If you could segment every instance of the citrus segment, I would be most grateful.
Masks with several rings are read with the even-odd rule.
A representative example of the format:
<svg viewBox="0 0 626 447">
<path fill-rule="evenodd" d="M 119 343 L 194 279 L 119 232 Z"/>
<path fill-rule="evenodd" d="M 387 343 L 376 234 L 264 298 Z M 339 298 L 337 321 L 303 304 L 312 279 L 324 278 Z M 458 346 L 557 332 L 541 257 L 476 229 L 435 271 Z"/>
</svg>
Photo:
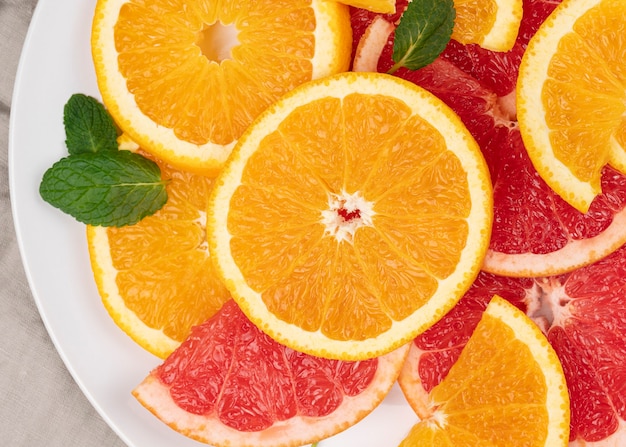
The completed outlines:
<svg viewBox="0 0 626 447">
<path fill-rule="evenodd" d="M 476 144 L 456 116 L 436 98 L 410 83 L 382 74 L 344 73 L 306 84 L 292 91 L 269 109 L 245 133 L 219 178 L 212 195 L 209 220 L 211 252 L 227 287 L 250 319 L 279 342 L 310 354 L 345 359 L 361 359 L 385 353 L 405 343 L 442 316 L 454 304 L 478 272 L 489 240 L 492 210 L 489 174 Z"/>
<path fill-rule="evenodd" d="M 456 12 L 456 19 L 451 38 L 463 44 L 477 44 L 484 48 L 495 51 L 507 51 L 512 49 L 516 41 L 523 13 L 522 0 L 453 0 Z"/>
<path fill-rule="evenodd" d="M 601 191 L 600 177 L 603 166 L 609 162 L 611 149 L 625 126 L 626 100 L 625 78 L 626 64 L 618 54 L 623 52 L 624 3 L 619 1 L 597 0 L 566 0 L 559 5 L 531 39 L 519 70 L 517 98 L 520 129 L 529 154 L 539 174 L 564 199 L 582 212 L 587 212 L 592 201 Z"/>
<path fill-rule="evenodd" d="M 359 421 L 377 407 L 392 387 L 406 357 L 408 345 L 382 357 L 359 362 L 347 362 L 318 358 L 297 352 L 278 344 L 256 328 L 231 299 L 215 316 L 194 329 L 188 339 L 161 365 L 154 369 L 133 392 L 137 399 L 158 417 L 175 430 L 189 437 L 218 447 L 223 446 L 300 446 L 316 442 L 344 430 Z"/>
<path fill-rule="evenodd" d="M 213 185 L 213 179 L 177 170 L 159 160 L 155 160 L 161 169 L 163 178 L 167 179 L 168 201 L 162 209 L 132 226 L 116 227 L 87 227 L 88 248 L 95 280 L 104 304 L 116 324 L 141 346 L 159 357 L 164 358 L 176 348 L 187 336 L 192 326 L 199 324 L 215 313 L 230 296 L 216 273 L 210 258 L 205 228 L 208 196 Z"/>
<path fill-rule="evenodd" d="M 98 84 L 104 103 L 120 127 L 146 150 L 180 168 L 197 172 L 215 174 L 229 155 L 236 140 L 255 117 L 280 96 L 303 82 L 348 69 L 351 35 L 348 8 L 342 4 L 320 0 L 279 1 L 273 0 L 254 1 L 190 2 L 157 0 L 149 3 L 137 0 L 98 0 L 92 30 L 92 52 Z"/>
<path fill-rule="evenodd" d="M 451 312 L 415 339 L 399 381 L 409 384 L 404 386 L 414 408 L 425 408 L 428 393 L 447 375 L 473 331 L 493 294 L 499 294 L 524 311 L 545 334 L 560 359 L 568 385 L 571 409 L 571 423 L 570 438 L 575 446 L 619 446 L 626 437 L 626 394 L 622 385 L 626 380 L 626 346 L 623 341 L 626 333 L 623 316 L 626 309 L 623 291 L 626 286 L 626 247 L 622 247 L 609 256 L 595 263 L 563 275 L 532 278 L 512 278 L 481 272 L 472 286 Z"/>
<path fill-rule="evenodd" d="M 496 296 L 490 302 L 464 348 L 445 378 L 429 392 L 426 404 L 418 407 L 420 419 L 400 446 L 438 446 L 483 445 L 503 446 L 518 445 L 567 446 L 569 438 L 569 399 L 563 370 L 554 351 L 542 333 L 525 314 L 502 298 Z M 400 381 L 408 399 L 412 400 L 410 383 Z"/>
</svg>

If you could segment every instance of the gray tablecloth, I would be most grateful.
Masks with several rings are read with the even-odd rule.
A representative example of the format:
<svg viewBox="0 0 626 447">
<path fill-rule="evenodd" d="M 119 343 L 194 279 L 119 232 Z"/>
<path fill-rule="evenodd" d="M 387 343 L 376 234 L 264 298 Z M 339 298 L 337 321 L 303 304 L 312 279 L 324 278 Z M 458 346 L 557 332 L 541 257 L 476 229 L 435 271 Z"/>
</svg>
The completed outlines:
<svg viewBox="0 0 626 447">
<path fill-rule="evenodd" d="M 82 394 L 63 364 L 48 336 L 33 300 L 21 262 L 12 219 L 9 192 L 8 169 L 8 133 L 13 87 L 20 53 L 32 14 L 38 0 L 0 0 L 0 229 L 0 446 L 8 447 L 121 447 L 125 444 L 112 432 Z"/>
</svg>

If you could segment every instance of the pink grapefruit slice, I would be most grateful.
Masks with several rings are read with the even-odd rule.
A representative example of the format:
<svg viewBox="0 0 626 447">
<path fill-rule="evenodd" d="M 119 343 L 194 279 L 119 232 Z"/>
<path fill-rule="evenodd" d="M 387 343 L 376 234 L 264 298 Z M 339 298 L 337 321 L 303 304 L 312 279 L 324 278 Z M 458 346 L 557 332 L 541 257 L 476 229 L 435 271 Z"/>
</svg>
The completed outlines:
<svg viewBox="0 0 626 447">
<path fill-rule="evenodd" d="M 217 314 L 192 330 L 191 336 L 159 366 L 153 370 L 132 393 L 140 403 L 173 429 L 190 438 L 216 446 L 262 447 L 299 446 L 312 443 L 331 436 L 352 426 L 376 408 L 394 384 L 408 352 L 408 345 L 381 357 L 355 362 L 323 359 L 298 352 L 278 344 L 254 326 L 244 315 L 234 301 L 230 299 Z"/>
</svg>

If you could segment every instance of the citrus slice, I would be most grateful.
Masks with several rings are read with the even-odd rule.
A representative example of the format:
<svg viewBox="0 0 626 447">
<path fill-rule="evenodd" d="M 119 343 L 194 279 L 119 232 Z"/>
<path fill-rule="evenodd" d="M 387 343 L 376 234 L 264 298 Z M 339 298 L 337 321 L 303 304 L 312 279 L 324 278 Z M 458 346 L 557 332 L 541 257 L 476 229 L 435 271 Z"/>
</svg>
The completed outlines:
<svg viewBox="0 0 626 447">
<path fill-rule="evenodd" d="M 501 275 L 525 277 L 553 275 L 566 272 L 594 262 L 609 254 L 626 242 L 626 233 L 623 229 L 626 222 L 626 176 L 607 166 L 602 171 L 602 193 L 594 201 L 586 213 L 581 213 L 558 196 L 539 176 L 530 160 L 520 135 L 516 112 L 515 89 L 519 64 L 527 43 L 546 17 L 552 12 L 557 3 L 538 1 L 526 1 L 518 40 L 512 50 L 506 53 L 489 51 L 474 45 L 464 45 L 451 41 L 441 56 L 430 65 L 416 71 L 401 69 L 394 74 L 413 82 L 438 96 L 459 115 L 480 146 L 490 169 L 494 192 L 494 224 L 489 248 L 482 269 Z M 388 25 L 395 28 L 385 15 L 366 14 L 356 11 L 352 16 L 355 42 L 356 54 L 354 62 L 355 70 L 360 61 L 369 65 L 366 70 L 385 72 L 394 64 L 391 58 L 393 40 L 386 39 L 375 39 L 367 33 L 373 29 L 381 29 Z"/>
<path fill-rule="evenodd" d="M 592 201 L 601 191 L 601 170 L 609 162 L 612 149 L 626 141 L 626 67 L 622 55 L 625 49 L 623 31 L 626 21 L 624 10 L 626 3 L 621 1 L 589 0 L 564 0 L 542 25 L 530 41 L 519 70 L 517 98 L 519 124 L 526 147 L 538 173 L 563 199 L 582 212 L 587 212 Z"/>
<path fill-rule="evenodd" d="M 205 230 L 207 203 L 213 180 L 206 177 L 177 170 L 157 159 L 163 178 L 168 179 L 167 187 L 168 201 L 156 214 L 145 218 L 135 225 L 116 228 L 87 226 L 88 246 L 92 269 L 99 293 L 107 310 L 117 325 L 142 347 L 161 358 L 166 357 L 187 337 L 192 326 L 199 324 L 215 313 L 230 296 L 215 272 L 209 253 Z"/>
<path fill-rule="evenodd" d="M 412 383 L 412 396 L 425 395 L 446 376 L 477 324 L 491 297 L 496 293 L 524 311 L 546 335 L 561 361 L 568 385 L 571 409 L 571 446 L 619 447 L 626 441 L 626 391 L 623 385 L 626 381 L 626 325 L 623 317 L 626 313 L 626 301 L 622 298 L 626 285 L 626 245 L 600 261 L 563 275 L 532 278 L 512 278 L 481 272 L 472 286 L 451 312 L 415 339 L 400 380 Z"/>
<path fill-rule="evenodd" d="M 569 438 L 569 398 L 563 370 L 556 354 L 542 333 L 526 315 L 502 298 L 494 296 L 464 348 L 445 378 L 428 393 L 426 401 L 413 395 L 414 384 L 407 380 L 400 381 L 401 388 L 421 419 L 400 446 L 454 446 L 467 445 L 514 446 L 525 445 L 553 447 L 567 446 Z"/>
<path fill-rule="evenodd" d="M 339 0 L 344 4 L 349 5 L 353 7 L 362 9 L 378 13 L 393 14 L 396 10 L 396 0 Z"/>
<path fill-rule="evenodd" d="M 215 446 L 264 447 L 282 447 L 307 445 L 333 435 L 356 423 L 376 408 L 390 390 L 398 375 L 409 347 L 405 346 L 382 357 L 359 362 L 347 362 L 318 358 L 294 351 L 277 343 L 256 328 L 231 299 L 215 316 L 193 330 L 190 336 L 164 363 L 153 370 L 132 393 L 147 408 L 173 429 L 189 437 Z"/>
<path fill-rule="evenodd" d="M 491 186 L 487 168 L 476 144 L 456 115 L 440 101 L 419 87 L 390 75 L 348 72 L 305 84 L 289 93 L 267 111 L 244 134 L 216 182 L 211 201 L 208 224 L 211 252 L 224 282 L 249 318 L 268 334 L 289 347 L 319 356 L 353 360 L 373 357 L 398 347 L 432 324 L 456 303 L 478 272 L 488 244 L 492 217 Z"/>
<path fill-rule="evenodd" d="M 348 8 L 339 3 L 322 0 L 275 0 L 245 1 L 233 0 L 218 2 L 153 0 L 149 4 L 136 0 L 98 0 L 93 21 L 91 46 L 98 86 L 104 103 L 118 125 L 145 149 L 178 168 L 201 173 L 216 174 L 239 137 L 257 115 L 280 96 L 303 82 L 347 69 L 349 64 L 351 37 Z"/>
<path fill-rule="evenodd" d="M 513 48 L 517 37 L 523 12 L 523 0 L 453 0 L 456 11 L 456 19 L 451 38 L 463 44 L 477 44 L 483 48 L 495 51 L 507 51 Z"/>
</svg>

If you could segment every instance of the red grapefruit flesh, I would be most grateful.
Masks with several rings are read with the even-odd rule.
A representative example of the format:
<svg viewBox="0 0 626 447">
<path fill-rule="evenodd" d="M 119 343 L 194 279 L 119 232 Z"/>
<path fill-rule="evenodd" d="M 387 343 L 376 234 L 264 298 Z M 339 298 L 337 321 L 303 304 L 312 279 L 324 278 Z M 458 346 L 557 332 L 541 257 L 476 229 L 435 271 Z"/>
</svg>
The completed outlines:
<svg viewBox="0 0 626 447">
<path fill-rule="evenodd" d="M 604 440 L 601 445 L 626 445 L 626 427 L 626 245 L 609 256 L 593 264 L 562 275 L 537 278 L 512 278 L 481 272 L 472 287 L 449 314 L 415 340 L 399 380 L 401 386 L 412 406 L 419 412 L 422 396 L 443 379 L 456 360 L 479 320 L 491 297 L 495 294 L 502 296 L 527 313 L 544 332 L 561 360 L 567 380 L 571 401 L 571 439 L 577 445 Z"/>
<path fill-rule="evenodd" d="M 542 22 L 557 5 L 559 1 L 525 0 L 524 13 L 517 42 L 512 51 L 501 53 L 486 50 L 475 45 L 462 45 L 453 40 L 435 62 L 417 71 L 401 69 L 394 73 L 427 89 L 442 99 L 458 114 L 479 144 L 490 168 L 494 190 L 494 223 L 490 245 L 483 269 L 501 275 L 524 277 L 560 274 L 594 262 L 611 253 L 626 242 L 626 176 L 608 167 L 603 170 L 602 186 L 604 193 L 597 197 L 587 214 L 581 213 L 566 203 L 546 185 L 534 169 L 523 144 L 517 124 L 514 93 L 519 63 L 528 41 Z M 376 36 L 369 27 L 374 24 L 377 30 L 388 30 L 373 19 L 398 20 L 394 17 L 353 12 L 352 21 L 357 52 L 354 67 L 385 72 L 392 66 L 393 32 L 389 31 L 386 39 Z M 396 7 L 401 12 L 404 0 Z M 374 51 L 381 52 L 378 56 L 371 56 Z"/>
<path fill-rule="evenodd" d="M 160 365 L 151 372 L 132 393 L 142 404 L 173 429 L 191 438 L 216 446 L 299 446 L 316 442 L 342 431 L 365 417 L 382 401 L 396 380 L 410 347 L 406 346 L 382 357 L 358 362 L 351 362 L 323 359 L 300 353 L 279 345 L 255 327 L 238 308 L 234 301 L 229 300 L 215 316 L 193 329 L 189 338 Z"/>
</svg>

